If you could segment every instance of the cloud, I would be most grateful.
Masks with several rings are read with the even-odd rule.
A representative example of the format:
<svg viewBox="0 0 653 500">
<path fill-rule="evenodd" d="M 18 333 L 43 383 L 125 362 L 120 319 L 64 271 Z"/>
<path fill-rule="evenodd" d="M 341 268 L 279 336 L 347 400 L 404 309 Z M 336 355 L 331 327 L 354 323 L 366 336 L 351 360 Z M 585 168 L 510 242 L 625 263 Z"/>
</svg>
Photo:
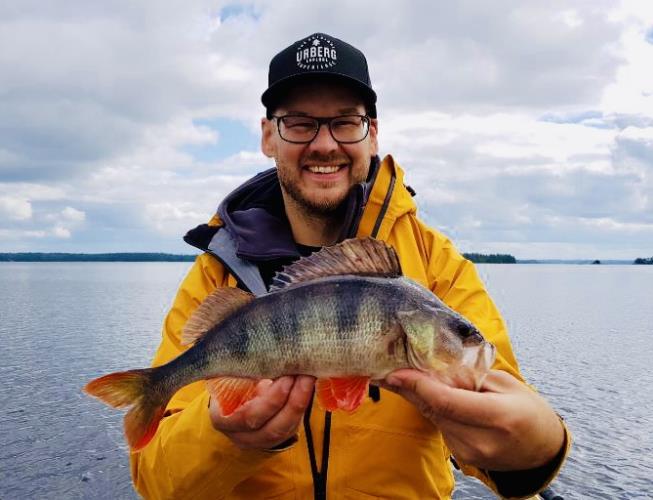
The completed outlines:
<svg viewBox="0 0 653 500">
<path fill-rule="evenodd" d="M 0 196 L 0 217 L 6 217 L 15 220 L 26 220 L 32 218 L 32 208 L 31 204 L 28 200 L 21 198 L 5 196 L 4 197 Z"/>
<path fill-rule="evenodd" d="M 7 241 L 12 240 L 30 240 L 36 238 L 44 238 L 49 235 L 47 232 L 43 231 L 19 230 L 11 229 L 0 229 L 0 236 L 3 240 Z"/>
<path fill-rule="evenodd" d="M 43 215 L 43 220 L 49 222 L 52 226 L 49 232 L 53 237 L 66 239 L 71 237 L 73 229 L 79 228 L 84 222 L 86 218 L 85 212 L 76 209 L 68 206 L 61 211 L 53 213 L 48 213 Z"/>
</svg>

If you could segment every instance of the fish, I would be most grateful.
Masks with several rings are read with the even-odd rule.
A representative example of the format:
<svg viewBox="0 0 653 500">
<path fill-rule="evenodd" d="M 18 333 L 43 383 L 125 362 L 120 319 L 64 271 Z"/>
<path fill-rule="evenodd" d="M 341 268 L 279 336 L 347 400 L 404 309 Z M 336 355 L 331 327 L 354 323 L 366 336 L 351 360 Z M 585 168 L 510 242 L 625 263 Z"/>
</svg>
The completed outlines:
<svg viewBox="0 0 653 500">
<path fill-rule="evenodd" d="M 218 403 L 222 415 L 228 416 L 255 396 L 258 380 L 305 373 L 316 378 L 315 397 L 324 410 L 353 412 L 362 404 L 371 382 L 380 381 L 396 369 L 411 368 L 436 374 L 470 390 L 478 390 L 495 359 L 495 349 L 471 322 L 444 304 L 433 292 L 403 275 L 396 250 L 385 242 L 371 238 L 354 238 L 322 249 L 291 264 L 274 276 L 268 293 L 257 297 L 236 287 L 221 287 L 210 293 L 189 318 L 182 330 L 181 343 L 191 347 L 165 365 L 108 374 L 88 382 L 83 391 L 116 408 L 129 408 L 124 420 L 125 439 L 133 450 L 142 449 L 154 436 L 167 404 L 176 391 L 193 382 L 205 379 L 208 392 Z"/>
</svg>

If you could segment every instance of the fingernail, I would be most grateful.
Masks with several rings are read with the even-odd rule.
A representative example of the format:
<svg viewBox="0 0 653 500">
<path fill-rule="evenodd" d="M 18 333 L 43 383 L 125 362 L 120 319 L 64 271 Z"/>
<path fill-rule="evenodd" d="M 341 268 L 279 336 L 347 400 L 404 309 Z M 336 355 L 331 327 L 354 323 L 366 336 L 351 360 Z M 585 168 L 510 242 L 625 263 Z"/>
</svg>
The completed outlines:
<svg viewBox="0 0 653 500">
<path fill-rule="evenodd" d="M 268 388 L 274 382 L 270 379 L 262 379 L 258 381 L 258 386 L 264 389 Z"/>
<path fill-rule="evenodd" d="M 311 378 L 305 377 L 300 380 L 300 387 L 304 392 L 308 392 L 312 390 L 313 386 L 313 379 Z"/>
<path fill-rule="evenodd" d="M 394 376 L 390 375 L 391 376 L 386 377 L 386 382 L 390 385 L 397 387 L 401 387 L 402 383 L 401 379 L 398 378 Z"/>
<path fill-rule="evenodd" d="M 294 379 L 289 377 L 283 381 L 282 388 L 285 393 L 291 392 L 290 391 L 294 383 Z"/>
</svg>

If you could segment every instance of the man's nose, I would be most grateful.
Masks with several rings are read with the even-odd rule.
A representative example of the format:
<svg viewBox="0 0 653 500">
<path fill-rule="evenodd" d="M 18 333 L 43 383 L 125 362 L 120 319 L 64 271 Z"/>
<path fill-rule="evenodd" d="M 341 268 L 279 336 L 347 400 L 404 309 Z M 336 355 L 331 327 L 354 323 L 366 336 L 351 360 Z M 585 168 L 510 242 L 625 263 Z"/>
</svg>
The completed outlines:
<svg viewBox="0 0 653 500">
<path fill-rule="evenodd" d="M 332 151 L 337 149 L 339 145 L 332 136 L 327 123 L 322 123 L 319 127 L 316 137 L 308 144 L 309 148 L 313 150 L 324 151 Z"/>
</svg>

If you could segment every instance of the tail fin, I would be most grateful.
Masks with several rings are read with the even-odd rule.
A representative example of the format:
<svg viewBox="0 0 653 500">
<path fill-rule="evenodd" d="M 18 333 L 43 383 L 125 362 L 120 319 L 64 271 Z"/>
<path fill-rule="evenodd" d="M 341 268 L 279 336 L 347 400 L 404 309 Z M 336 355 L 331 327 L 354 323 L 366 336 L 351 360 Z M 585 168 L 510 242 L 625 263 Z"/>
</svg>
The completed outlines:
<svg viewBox="0 0 653 500">
<path fill-rule="evenodd" d="M 99 399 L 110 406 L 117 408 L 131 407 L 124 419 L 124 430 L 129 446 L 134 450 L 138 450 L 144 447 L 154 436 L 164 412 L 170 396 L 162 394 L 155 385 L 152 376 L 156 369 L 140 369 L 109 374 L 93 380 L 83 388 L 86 393 Z"/>
</svg>

